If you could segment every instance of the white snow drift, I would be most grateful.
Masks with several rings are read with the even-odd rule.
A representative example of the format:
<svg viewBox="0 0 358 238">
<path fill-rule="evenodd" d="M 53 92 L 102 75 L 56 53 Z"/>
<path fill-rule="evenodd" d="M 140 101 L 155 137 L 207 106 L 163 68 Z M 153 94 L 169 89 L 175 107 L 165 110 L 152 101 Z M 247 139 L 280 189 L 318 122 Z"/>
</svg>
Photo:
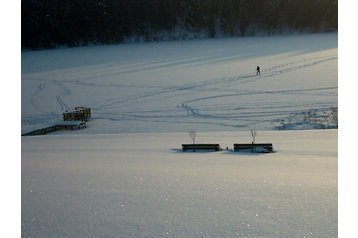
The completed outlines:
<svg viewBox="0 0 358 238">
<path fill-rule="evenodd" d="M 337 237 L 338 230 L 337 153 L 337 130 L 316 130 L 314 131 L 292 131 L 258 132 L 257 142 L 272 142 L 277 152 L 272 154 L 245 154 L 228 151 L 205 153 L 179 151 L 181 143 L 190 143 L 191 139 L 186 133 L 95 135 L 61 135 L 26 137 L 22 138 L 22 237 L 225 237 Z M 208 142 L 220 143 L 222 147 L 232 148 L 233 142 L 248 142 L 251 138 L 248 132 L 213 132 L 209 133 L 198 133 L 197 143 Z"/>
</svg>

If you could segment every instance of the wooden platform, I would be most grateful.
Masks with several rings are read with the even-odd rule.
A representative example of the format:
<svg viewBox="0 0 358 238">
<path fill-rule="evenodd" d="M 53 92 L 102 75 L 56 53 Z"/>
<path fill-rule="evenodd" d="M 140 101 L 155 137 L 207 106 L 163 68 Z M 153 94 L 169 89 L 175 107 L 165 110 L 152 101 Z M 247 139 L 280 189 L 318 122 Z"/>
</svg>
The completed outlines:
<svg viewBox="0 0 358 238">
<path fill-rule="evenodd" d="M 205 151 L 220 151 L 221 149 L 219 144 L 182 144 L 182 150 L 185 151 L 189 150 L 194 151 L 200 150 Z"/>
<path fill-rule="evenodd" d="M 89 118 L 91 118 L 91 108 L 85 107 L 75 107 L 74 111 L 67 111 L 63 113 L 63 120 L 66 121 L 88 121 Z"/>
<path fill-rule="evenodd" d="M 272 143 L 264 143 L 254 144 L 250 144 L 246 143 L 248 144 L 234 144 L 234 151 L 237 152 L 242 151 L 240 152 L 245 152 L 262 153 L 269 153 L 273 152 L 273 147 Z"/>
<path fill-rule="evenodd" d="M 52 132 L 64 130 L 76 130 L 83 129 L 87 127 L 86 122 L 82 121 L 83 122 L 67 123 L 63 123 L 55 125 L 40 129 L 30 132 L 24 134 L 21 136 L 29 136 L 44 135 Z"/>
</svg>

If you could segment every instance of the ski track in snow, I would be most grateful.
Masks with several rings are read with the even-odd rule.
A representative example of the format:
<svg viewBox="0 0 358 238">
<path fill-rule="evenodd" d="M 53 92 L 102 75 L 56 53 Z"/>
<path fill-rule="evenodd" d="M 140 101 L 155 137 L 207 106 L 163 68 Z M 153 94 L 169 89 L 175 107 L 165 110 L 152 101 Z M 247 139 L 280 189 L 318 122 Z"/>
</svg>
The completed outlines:
<svg viewBox="0 0 358 238">
<path fill-rule="evenodd" d="M 336 91 L 337 87 L 327 87 L 292 90 L 263 91 L 245 90 L 239 91 L 236 86 L 261 81 L 275 76 L 303 69 L 337 59 L 337 57 L 306 58 L 273 66 L 261 71 L 262 75 L 258 76 L 251 74 L 241 74 L 179 85 L 166 87 L 124 84 L 102 83 L 98 80 L 94 83 L 90 82 L 91 77 L 95 78 L 116 75 L 129 72 L 174 66 L 190 65 L 202 60 L 210 61 L 201 57 L 184 59 L 168 62 L 164 60 L 128 65 L 110 70 L 106 69 L 93 71 L 89 71 L 85 81 L 80 79 L 62 80 L 52 79 L 45 82 L 41 79 L 32 79 L 39 81 L 38 87 L 29 101 L 37 111 L 59 116 L 54 112 L 54 108 L 49 109 L 46 105 L 48 87 L 56 87 L 54 97 L 60 112 L 71 108 L 65 102 L 66 97 L 72 95 L 70 88 L 74 85 L 79 87 L 96 88 L 100 87 L 107 88 L 141 88 L 145 91 L 132 95 L 107 99 L 100 101 L 94 101 L 90 103 L 96 119 L 103 119 L 115 121 L 127 120 L 140 121 L 217 125 L 228 127 L 246 127 L 265 122 L 269 123 L 285 115 L 300 112 L 309 107 L 328 107 L 336 102 L 328 102 L 323 105 L 311 105 L 288 105 L 271 106 L 264 108 L 256 108 L 255 112 L 251 112 L 247 109 L 233 110 L 241 106 L 232 103 L 224 107 L 213 106 L 209 107 L 210 103 L 202 103 L 208 100 L 269 94 L 285 95 L 296 94 L 301 94 L 309 92 L 320 93 L 320 95 L 330 94 L 332 90 Z M 174 98 L 181 94 L 191 93 L 191 99 L 177 103 L 171 108 L 155 108 L 150 111 L 133 110 L 124 112 L 120 109 L 127 108 L 124 104 L 134 104 L 140 100 L 158 100 L 159 96 Z M 201 97 L 199 92 L 213 92 L 212 96 Z M 196 105 L 199 102 L 206 106 L 205 111 Z M 35 118 L 24 117 L 23 124 Z M 281 109 L 286 106 L 286 111 Z"/>
<path fill-rule="evenodd" d="M 129 97 L 122 99 L 116 99 L 108 101 L 94 108 L 97 109 L 116 108 L 119 104 L 150 97 L 154 97 L 163 94 L 175 94 L 179 91 L 188 90 L 193 90 L 214 91 L 221 88 L 229 87 L 233 84 L 238 83 L 242 84 L 260 80 L 280 74 L 302 69 L 321 63 L 337 59 L 337 57 L 330 57 L 308 62 L 306 59 L 275 66 L 262 71 L 262 76 L 258 77 L 255 75 L 244 75 L 232 76 L 228 78 L 222 78 L 205 81 L 199 83 L 187 84 L 180 86 L 166 88 Z M 191 103 L 210 99 L 219 98 L 259 94 L 282 94 L 299 93 L 313 91 L 319 91 L 323 92 L 328 90 L 337 89 L 337 87 L 326 87 L 328 88 L 323 88 L 300 90 L 272 91 L 260 92 L 249 91 L 232 94 L 226 94 L 200 98 L 193 99 L 178 104 L 177 107 L 185 111 L 188 116 L 193 117 L 199 117 L 203 119 L 216 120 L 237 120 L 245 118 L 246 120 L 250 118 L 251 123 L 247 123 L 243 125 L 237 125 L 237 122 L 231 124 L 219 122 L 204 122 L 210 124 L 214 124 L 222 126 L 237 127 L 243 127 L 262 122 L 270 122 L 271 119 L 267 120 L 264 116 L 279 116 L 294 113 L 301 112 L 304 110 L 295 110 L 293 105 L 290 110 L 269 112 L 258 112 L 250 114 L 239 112 L 235 115 L 225 115 L 225 112 L 221 111 L 216 115 L 210 114 L 201 114 L 199 109 L 189 105 Z M 164 121 L 165 117 L 168 121 L 172 116 L 165 116 L 166 112 L 165 111 L 156 116 L 135 115 L 131 115 L 125 119 L 147 120 Z M 265 118 L 260 120 L 254 118 Z M 176 120 L 171 122 L 179 123 Z M 175 116 L 176 119 L 179 116 Z M 270 109 L 275 109 L 271 107 Z M 162 120 L 157 119 L 162 118 Z"/>
<path fill-rule="evenodd" d="M 235 116 L 229 115 L 233 113 L 221 113 L 217 115 L 201 114 L 199 110 L 192 106 L 188 106 L 193 103 L 200 101 L 205 101 L 205 100 L 221 98 L 239 96 L 249 95 L 268 94 L 287 94 L 307 92 L 314 91 L 324 91 L 333 89 L 337 89 L 337 87 L 328 87 L 324 88 L 297 90 L 275 91 L 266 91 L 254 92 L 252 91 L 248 92 L 236 93 L 220 95 L 206 97 L 193 99 L 184 102 L 177 106 L 186 111 L 188 115 L 204 117 L 208 118 L 209 117 L 214 118 L 225 119 L 229 118 L 234 119 L 238 119 L 244 117 L 248 117 L 247 113 L 239 113 L 238 115 L 234 114 Z M 296 107 L 295 105 L 291 107 L 291 110 L 282 111 L 266 112 L 262 113 L 258 112 L 250 113 L 249 117 L 256 117 L 268 115 L 282 115 L 282 113 L 286 114 L 294 111 L 292 107 Z M 259 110 L 264 108 L 267 109 L 282 109 L 283 105 L 276 107 L 268 106 L 260 107 L 256 107 L 253 109 Z M 232 109 L 230 108 L 223 108 L 226 109 Z"/>
</svg>

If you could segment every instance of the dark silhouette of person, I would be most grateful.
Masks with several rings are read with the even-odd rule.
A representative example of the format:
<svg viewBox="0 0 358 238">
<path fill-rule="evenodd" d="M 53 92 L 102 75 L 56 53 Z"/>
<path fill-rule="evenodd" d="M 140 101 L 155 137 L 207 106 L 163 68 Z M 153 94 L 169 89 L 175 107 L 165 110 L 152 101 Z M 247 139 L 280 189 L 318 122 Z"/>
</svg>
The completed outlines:
<svg viewBox="0 0 358 238">
<path fill-rule="evenodd" d="M 257 65 L 256 72 L 257 70 L 256 75 L 261 75 L 260 72 L 260 67 L 258 66 Z"/>
</svg>

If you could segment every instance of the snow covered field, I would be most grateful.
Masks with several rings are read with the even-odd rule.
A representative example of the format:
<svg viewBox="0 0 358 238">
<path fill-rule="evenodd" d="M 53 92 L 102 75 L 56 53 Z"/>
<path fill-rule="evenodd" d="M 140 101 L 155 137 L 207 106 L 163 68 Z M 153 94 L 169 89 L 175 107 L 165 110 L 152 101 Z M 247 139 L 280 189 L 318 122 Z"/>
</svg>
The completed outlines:
<svg viewBox="0 0 358 238">
<path fill-rule="evenodd" d="M 164 132 L 172 131 L 185 132 L 193 128 L 199 131 L 221 131 L 258 129 L 263 130 L 271 130 L 277 127 L 277 122 L 313 110 L 330 112 L 331 107 L 338 107 L 338 56 L 337 47 L 338 41 L 336 33 L 287 36 L 255 37 L 185 41 L 85 47 L 80 48 L 22 52 L 22 133 L 41 128 L 62 119 L 62 112 L 77 106 L 88 106 L 92 108 L 93 119 L 86 130 L 75 133 Z M 261 76 L 256 76 L 256 65 L 261 67 Z M 315 127 L 307 123 L 307 129 Z"/>
<path fill-rule="evenodd" d="M 312 131 L 273 131 L 259 132 L 257 142 L 272 142 L 277 152 L 272 154 L 245 154 L 228 151 L 205 153 L 179 152 L 181 143 L 190 143 L 191 140 L 187 133 L 152 133 L 105 135 L 53 135 L 22 138 L 22 237 L 216 237 L 338 237 L 338 217 L 337 130 L 314 130 Z M 233 143 L 250 141 L 250 132 L 220 132 L 198 133 L 197 142 L 214 142 L 231 149 Z"/>
<path fill-rule="evenodd" d="M 285 130 L 290 129 L 333 128 L 337 126 L 338 107 L 338 70 L 337 33 L 303 35 L 258 37 L 82 47 L 78 48 L 22 52 L 21 95 L 21 129 L 22 133 L 54 124 L 62 119 L 62 112 L 77 106 L 88 106 L 92 108 L 92 117 L 85 130 L 56 132 L 47 136 L 22 137 L 21 175 L 22 237 L 249 237 L 338 237 L 338 187 L 337 130 Z M 213 153 L 180 152 L 181 143 L 192 143 L 187 131 L 198 130 L 197 143 L 219 143 L 222 148 L 232 149 L 233 143 L 251 143 L 250 131 L 251 127 L 258 130 L 257 143 L 271 142 L 277 152 L 270 154 L 243 154 L 225 150 Z M 261 67 L 261 76 L 254 75 L 257 64 Z"/>
</svg>

